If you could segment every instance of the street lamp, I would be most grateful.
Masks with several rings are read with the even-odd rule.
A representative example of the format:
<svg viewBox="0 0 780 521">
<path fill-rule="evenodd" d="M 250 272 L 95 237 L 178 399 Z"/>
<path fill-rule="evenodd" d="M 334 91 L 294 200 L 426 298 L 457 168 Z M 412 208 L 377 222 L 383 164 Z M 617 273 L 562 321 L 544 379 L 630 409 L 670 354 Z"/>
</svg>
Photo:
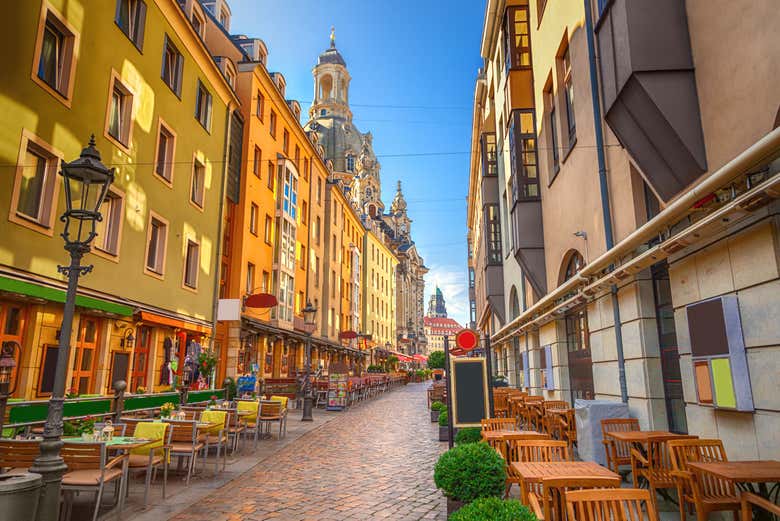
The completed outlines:
<svg viewBox="0 0 780 521">
<path fill-rule="evenodd" d="M 307 336 L 305 351 L 305 377 L 303 389 L 304 400 L 303 405 L 303 411 L 301 421 L 313 421 L 312 413 L 313 407 L 313 398 L 310 378 L 311 368 L 311 338 L 316 326 L 316 316 L 317 308 L 307 301 L 306 305 L 302 311 L 304 318 L 304 323 Z"/>
<path fill-rule="evenodd" d="M 16 366 L 16 354 L 21 351 L 18 343 L 14 341 L 4 341 L 0 353 L 0 433 L 2 433 L 6 407 L 9 396 L 15 392 L 19 375 L 17 370 L 13 383 L 11 382 L 13 373 Z"/>
<path fill-rule="evenodd" d="M 62 162 L 60 174 L 64 177 L 66 210 L 60 219 L 65 225 L 61 235 L 65 243 L 64 249 L 70 254 L 70 266 L 58 266 L 58 271 L 68 277 L 68 284 L 60 334 L 54 381 L 39 455 L 29 470 L 42 476 L 43 488 L 39 503 L 38 520 L 52 520 L 58 518 L 62 475 L 68 469 L 60 454 L 62 444 L 64 396 L 77 289 L 79 276 L 91 272 L 92 266 L 81 266 L 81 258 L 90 251 L 90 243 L 96 235 L 96 223 L 103 220 L 100 209 L 114 178 L 114 169 L 106 167 L 102 162 L 93 135 L 87 147 L 82 150 L 80 157 L 69 163 Z"/>
</svg>

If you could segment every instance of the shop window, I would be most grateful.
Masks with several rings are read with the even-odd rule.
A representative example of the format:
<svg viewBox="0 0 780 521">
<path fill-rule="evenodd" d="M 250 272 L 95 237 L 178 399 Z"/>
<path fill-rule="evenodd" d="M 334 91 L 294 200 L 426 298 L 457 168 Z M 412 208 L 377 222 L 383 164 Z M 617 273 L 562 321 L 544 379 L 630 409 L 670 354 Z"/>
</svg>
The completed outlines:
<svg viewBox="0 0 780 521">
<path fill-rule="evenodd" d="M 118 0 L 117 3 L 115 22 L 120 29 L 133 43 L 141 51 L 143 46 L 146 11 L 146 5 L 144 1 L 140 0 Z"/>
<path fill-rule="evenodd" d="M 206 131 L 210 132 L 210 128 L 212 112 L 212 95 L 201 81 L 198 80 L 196 99 L 195 117 Z"/>
<path fill-rule="evenodd" d="M 128 87 L 123 84 L 115 72 L 112 75 L 109 103 L 108 106 L 108 113 L 106 133 L 108 138 L 126 151 L 129 149 L 132 126 L 133 95 Z"/>
<path fill-rule="evenodd" d="M 146 257 L 146 271 L 154 274 L 160 276 L 164 275 L 164 266 L 166 250 L 168 227 L 168 223 L 164 220 L 152 212 L 150 216 L 148 231 Z"/>
<path fill-rule="evenodd" d="M 199 251 L 199 243 L 188 239 L 186 247 L 184 269 L 184 285 L 189 288 L 197 290 L 199 265 L 200 258 Z"/>
<path fill-rule="evenodd" d="M 97 235 L 94 244 L 96 249 L 113 256 L 118 256 L 121 232 L 124 199 L 115 189 L 111 189 L 107 194 L 101 206 L 100 212 L 102 216 L 102 220 L 97 222 L 95 227 Z"/>
<path fill-rule="evenodd" d="M 205 165 L 196 158 L 193 160 L 193 166 L 191 182 L 190 201 L 195 204 L 198 208 L 202 209 L 204 205 L 205 185 Z"/>
<path fill-rule="evenodd" d="M 61 155 L 44 142 L 25 130 L 22 134 L 22 139 L 15 179 L 9 220 L 16 223 L 50 234 L 52 230 L 56 209 L 56 195 L 58 191 L 57 174 L 58 165 Z"/>
<path fill-rule="evenodd" d="M 159 123 L 156 152 L 155 165 L 155 174 L 161 178 L 168 185 L 172 184 L 175 145 L 176 135 L 166 123 L 160 120 Z"/>
<path fill-rule="evenodd" d="M 78 35 L 67 23 L 64 18 L 52 9 L 48 7 L 39 25 L 33 74 L 33 79 L 46 90 L 54 95 L 61 101 L 69 101 L 72 97 L 73 79 L 75 68 L 75 56 L 78 43 Z"/>
<path fill-rule="evenodd" d="M 177 96 L 181 95 L 182 74 L 183 64 L 183 57 L 166 33 L 164 42 L 161 77 L 164 82 Z"/>
</svg>

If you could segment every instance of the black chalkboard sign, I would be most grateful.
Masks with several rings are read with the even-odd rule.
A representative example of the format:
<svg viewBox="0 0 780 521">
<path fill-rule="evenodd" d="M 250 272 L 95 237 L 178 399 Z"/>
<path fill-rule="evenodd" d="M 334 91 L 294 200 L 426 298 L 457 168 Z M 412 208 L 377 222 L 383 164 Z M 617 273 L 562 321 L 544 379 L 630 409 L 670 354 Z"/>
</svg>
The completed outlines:
<svg viewBox="0 0 780 521">
<path fill-rule="evenodd" d="M 113 392 L 114 383 L 120 380 L 127 382 L 129 359 L 129 353 L 115 352 L 114 351 L 112 365 L 109 392 Z"/>
<path fill-rule="evenodd" d="M 452 383 L 453 389 L 452 395 L 453 419 L 453 427 L 464 427 L 481 426 L 481 420 L 489 417 L 488 411 L 489 409 L 486 368 L 485 358 L 454 358 L 451 362 L 453 379 Z"/>
<path fill-rule="evenodd" d="M 56 371 L 57 358 L 58 354 L 58 345 L 47 344 L 43 346 L 44 353 L 40 371 L 40 377 L 38 389 L 38 395 L 51 394 L 54 386 L 54 379 Z"/>
</svg>

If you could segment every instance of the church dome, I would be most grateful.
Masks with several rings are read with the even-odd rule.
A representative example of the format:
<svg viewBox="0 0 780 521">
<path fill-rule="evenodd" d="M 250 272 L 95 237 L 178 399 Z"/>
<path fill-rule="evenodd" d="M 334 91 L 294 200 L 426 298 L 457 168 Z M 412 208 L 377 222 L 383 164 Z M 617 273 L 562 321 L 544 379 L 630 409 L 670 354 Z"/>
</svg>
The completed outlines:
<svg viewBox="0 0 780 521">
<path fill-rule="evenodd" d="M 318 60 L 318 65 L 325 64 L 337 64 L 346 67 L 346 63 L 344 59 L 340 53 L 335 47 L 331 47 L 319 55 Z"/>
</svg>

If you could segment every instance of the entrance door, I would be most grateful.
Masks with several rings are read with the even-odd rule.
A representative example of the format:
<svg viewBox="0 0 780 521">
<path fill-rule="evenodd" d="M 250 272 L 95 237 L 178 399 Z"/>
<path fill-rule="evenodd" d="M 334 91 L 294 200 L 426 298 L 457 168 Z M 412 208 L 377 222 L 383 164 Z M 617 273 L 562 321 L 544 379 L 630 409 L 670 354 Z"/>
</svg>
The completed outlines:
<svg viewBox="0 0 780 521">
<path fill-rule="evenodd" d="M 25 310 L 24 306 L 18 303 L 0 301 L 0 343 L 9 342 L 16 342 L 19 346 L 19 350 L 15 351 L 16 365 L 12 371 L 11 382 L 15 381 L 17 368 L 21 366 L 21 350 L 25 319 Z M 24 392 L 17 388 L 16 392 Z"/>
<path fill-rule="evenodd" d="M 652 272 L 655 306 L 661 358 L 662 374 L 669 430 L 678 433 L 687 433 L 687 426 L 679 360 L 679 354 L 676 333 L 670 283 L 667 262 L 662 262 L 652 267 Z"/>
<path fill-rule="evenodd" d="M 567 342 L 569 375 L 571 390 L 571 401 L 573 405 L 575 399 L 594 399 L 594 384 L 592 368 L 592 361 L 586 310 L 581 308 L 579 311 L 575 311 L 566 316 L 565 321 L 566 338 Z"/>
<path fill-rule="evenodd" d="M 134 351 L 133 365 L 130 376 L 130 383 L 129 392 L 136 392 L 138 387 L 146 387 L 146 378 L 148 367 L 148 361 L 152 339 L 152 328 L 147 326 L 139 326 Z"/>
<path fill-rule="evenodd" d="M 79 395 L 93 393 L 95 361 L 97 356 L 99 320 L 95 318 L 82 316 L 79 323 L 79 329 L 75 352 L 73 360 L 73 373 L 71 385 L 71 390 Z"/>
</svg>

